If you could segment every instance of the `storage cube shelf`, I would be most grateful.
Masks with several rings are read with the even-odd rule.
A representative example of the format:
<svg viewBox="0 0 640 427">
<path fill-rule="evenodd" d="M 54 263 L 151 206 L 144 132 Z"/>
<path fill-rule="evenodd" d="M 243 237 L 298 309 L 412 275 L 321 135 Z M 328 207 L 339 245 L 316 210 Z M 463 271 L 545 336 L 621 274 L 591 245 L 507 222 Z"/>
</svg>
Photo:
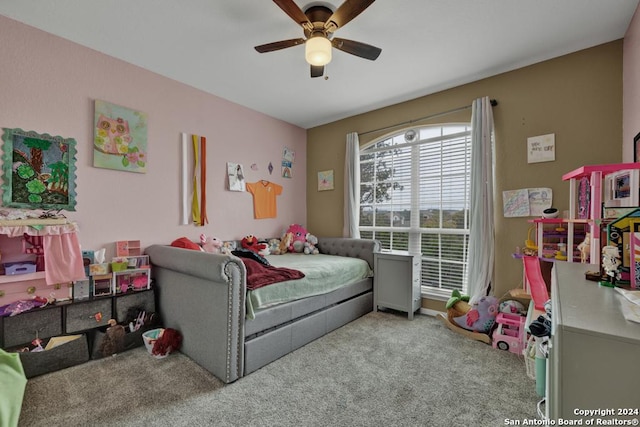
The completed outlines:
<svg viewBox="0 0 640 427">
<path fill-rule="evenodd" d="M 106 327 L 109 319 L 113 318 L 119 323 L 124 322 L 132 309 L 144 310 L 148 313 L 156 312 L 154 291 L 152 289 L 139 292 L 115 295 L 76 302 L 63 302 L 36 309 L 10 317 L 0 317 L 0 347 L 10 351 L 17 351 L 25 347 L 32 347 L 31 343 L 36 337 L 43 340 L 43 347 L 49 337 L 82 334 L 79 339 L 71 341 L 53 349 L 40 352 L 21 353 L 25 371 L 28 378 L 88 361 L 90 352 L 89 348 L 94 340 L 92 338 L 98 329 Z M 136 345 L 142 345 L 141 338 Z"/>
</svg>

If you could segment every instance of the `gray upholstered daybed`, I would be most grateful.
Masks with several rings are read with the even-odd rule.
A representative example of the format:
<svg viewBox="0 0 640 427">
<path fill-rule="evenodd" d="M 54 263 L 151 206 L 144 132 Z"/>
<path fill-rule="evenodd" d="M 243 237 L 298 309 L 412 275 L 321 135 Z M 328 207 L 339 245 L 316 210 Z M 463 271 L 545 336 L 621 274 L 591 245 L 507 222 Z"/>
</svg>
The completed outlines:
<svg viewBox="0 0 640 427">
<path fill-rule="evenodd" d="M 246 375 L 372 310 L 373 298 L 373 254 L 380 249 L 379 241 L 364 239 L 333 238 L 319 238 L 318 246 L 321 255 L 291 255 L 303 258 L 331 255 L 326 262 L 342 257 L 358 258 L 366 261 L 368 273 L 365 278 L 349 279 L 349 283 L 336 283 L 344 279 L 326 281 L 328 292 L 278 304 L 277 293 L 264 297 L 247 296 L 247 271 L 242 260 L 234 256 L 213 254 L 161 245 L 147 247 L 146 252 L 150 257 L 161 317 L 165 326 L 179 330 L 183 336 L 182 352 L 226 383 L 232 382 Z M 278 266 L 278 256 L 267 256 L 273 266 Z"/>
</svg>

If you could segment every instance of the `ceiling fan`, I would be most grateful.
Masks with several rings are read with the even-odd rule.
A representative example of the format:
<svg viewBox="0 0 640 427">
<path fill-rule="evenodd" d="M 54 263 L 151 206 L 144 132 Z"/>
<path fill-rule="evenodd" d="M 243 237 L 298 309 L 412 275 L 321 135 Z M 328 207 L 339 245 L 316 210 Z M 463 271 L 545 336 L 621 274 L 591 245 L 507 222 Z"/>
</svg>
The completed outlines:
<svg viewBox="0 0 640 427">
<path fill-rule="evenodd" d="M 263 53 L 274 51 L 303 44 L 305 45 L 305 58 L 310 65 L 311 77 L 321 77 L 324 73 L 324 66 L 332 60 L 331 47 L 365 59 L 374 60 L 382 53 L 380 48 L 356 41 L 333 37 L 334 32 L 345 25 L 356 17 L 376 0 L 346 0 L 334 11 L 324 5 L 314 5 L 307 8 L 304 12 L 291 0 L 273 0 L 285 13 L 301 26 L 304 32 L 305 38 L 290 39 L 261 45 L 255 47 L 256 51 Z"/>
</svg>

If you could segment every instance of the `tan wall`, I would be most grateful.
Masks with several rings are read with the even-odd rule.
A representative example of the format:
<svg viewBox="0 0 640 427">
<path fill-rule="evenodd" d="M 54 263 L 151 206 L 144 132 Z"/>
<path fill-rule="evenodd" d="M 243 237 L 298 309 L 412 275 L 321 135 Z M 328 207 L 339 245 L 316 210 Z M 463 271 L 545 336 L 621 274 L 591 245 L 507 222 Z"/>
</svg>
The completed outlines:
<svg viewBox="0 0 640 427">
<path fill-rule="evenodd" d="M 521 264 L 511 256 L 516 246 L 523 246 L 529 225 L 526 218 L 504 218 L 502 214 L 502 191 L 530 187 L 551 187 L 554 195 L 554 204 L 560 211 L 568 209 L 569 185 L 560 178 L 565 173 L 587 164 L 619 163 L 622 157 L 622 39 L 592 48 L 403 103 L 355 116 L 308 130 L 307 165 L 307 228 L 320 236 L 342 236 L 345 135 L 353 131 L 361 133 L 468 105 L 477 97 L 488 96 L 500 103 L 493 109 L 496 135 L 496 239 L 495 294 L 500 296 L 509 289 L 520 286 L 522 281 Z M 526 142 L 528 137 L 556 133 L 556 162 L 527 164 Z M 317 172 L 328 169 L 335 170 L 335 191 L 317 192 Z M 471 109 L 461 113 L 439 118 L 431 122 L 470 121 Z M 362 145 L 383 134 L 367 134 L 359 139 Z"/>
</svg>

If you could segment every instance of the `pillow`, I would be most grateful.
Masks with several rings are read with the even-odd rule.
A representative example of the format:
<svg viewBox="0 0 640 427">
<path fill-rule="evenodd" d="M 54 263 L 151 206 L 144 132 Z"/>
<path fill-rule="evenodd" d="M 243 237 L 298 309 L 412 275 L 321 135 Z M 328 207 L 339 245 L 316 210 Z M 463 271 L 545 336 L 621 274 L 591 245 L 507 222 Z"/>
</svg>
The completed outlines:
<svg viewBox="0 0 640 427">
<path fill-rule="evenodd" d="M 250 250 L 244 249 L 237 249 L 230 252 L 237 257 L 252 259 L 266 266 L 270 266 L 269 261 L 265 258 L 257 253 Z"/>
<path fill-rule="evenodd" d="M 182 237 L 175 240 L 171 243 L 171 246 L 181 248 L 195 250 L 202 250 L 200 246 L 192 241 L 185 237 Z"/>
</svg>

